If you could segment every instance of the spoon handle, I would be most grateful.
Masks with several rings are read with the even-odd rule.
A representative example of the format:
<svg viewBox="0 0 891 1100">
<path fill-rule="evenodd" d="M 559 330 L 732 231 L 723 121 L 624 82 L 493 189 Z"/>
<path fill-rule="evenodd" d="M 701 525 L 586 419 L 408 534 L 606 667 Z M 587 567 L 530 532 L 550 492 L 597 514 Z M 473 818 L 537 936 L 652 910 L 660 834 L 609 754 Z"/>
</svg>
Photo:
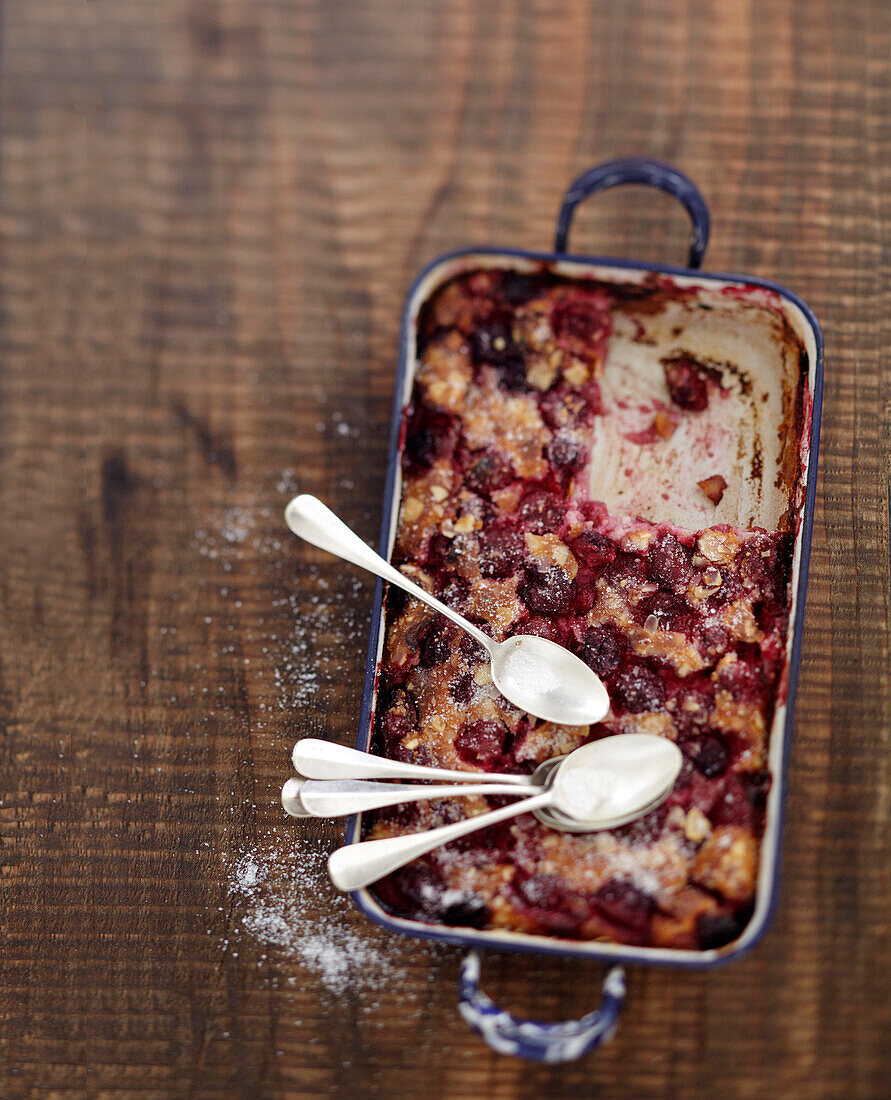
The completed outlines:
<svg viewBox="0 0 891 1100">
<path fill-rule="evenodd" d="M 524 788 L 516 785 L 491 783 L 435 785 L 411 785 L 347 779 L 343 780 L 307 780 L 300 789 L 300 800 L 307 811 L 314 817 L 339 817 L 414 801 L 482 795 L 521 795 L 538 793 L 541 789 L 535 784 Z"/>
<path fill-rule="evenodd" d="M 428 832 L 386 838 L 343 846 L 332 853 L 328 861 L 329 874 L 335 887 L 342 891 L 357 890 L 374 882 L 435 848 L 475 831 L 547 805 L 552 800 L 552 792 L 546 791 L 508 806 L 437 828 Z"/>
<path fill-rule="evenodd" d="M 529 775 L 486 773 L 435 768 L 385 759 L 371 754 L 316 738 L 305 738 L 296 743 L 292 755 L 293 764 L 298 773 L 305 778 L 318 780 L 357 779 L 384 779 L 388 778 L 480 783 L 488 782 L 526 787 L 530 785 Z"/>
<path fill-rule="evenodd" d="M 284 783 L 281 794 L 281 800 L 283 808 L 290 816 L 297 818 L 305 818 L 314 816 L 307 811 L 301 800 L 300 793 L 307 780 L 300 778 L 290 778 Z"/>
<path fill-rule="evenodd" d="M 460 615 L 429 594 L 378 555 L 325 505 L 313 496 L 304 494 L 293 498 L 285 509 L 286 524 L 292 532 L 310 543 L 392 583 L 434 608 L 470 634 L 492 654 L 494 641 Z"/>
</svg>

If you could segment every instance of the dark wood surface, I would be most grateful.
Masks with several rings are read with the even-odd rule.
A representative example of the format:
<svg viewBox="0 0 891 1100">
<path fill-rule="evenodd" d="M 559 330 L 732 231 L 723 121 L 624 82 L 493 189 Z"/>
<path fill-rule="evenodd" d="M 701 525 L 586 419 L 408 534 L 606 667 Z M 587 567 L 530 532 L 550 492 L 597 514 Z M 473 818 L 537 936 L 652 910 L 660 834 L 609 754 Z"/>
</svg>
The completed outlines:
<svg viewBox="0 0 891 1100">
<path fill-rule="evenodd" d="M 589 4 L 572 0 L 38 0 L 3 4 L 0 103 L 0 914 L 0 1090 L 4 1096 L 175 1097 L 885 1097 L 889 1067 L 889 470 L 891 306 L 891 8 L 885 0 L 614 0 Z M 542 1069 L 492 1054 L 455 1015 L 458 954 L 376 931 L 326 886 L 321 857 L 338 842 L 337 825 L 302 826 L 284 819 L 277 799 L 294 739 L 306 733 L 352 742 L 358 714 L 371 585 L 284 536 L 280 510 L 295 486 L 322 495 L 369 539 L 377 537 L 402 297 L 418 267 L 443 250 L 477 242 L 548 248 L 561 189 L 584 166 L 632 152 L 670 159 L 701 184 L 715 228 L 705 267 L 771 277 L 798 291 L 819 314 L 828 341 L 821 472 L 779 911 L 769 936 L 746 960 L 707 974 L 632 967 L 624 1021 L 613 1044 L 576 1065 Z M 572 235 L 577 249 L 680 262 L 686 251 L 686 218 L 661 196 L 612 192 L 585 206 Z M 484 986 L 509 1008 L 552 1020 L 585 1012 L 598 999 L 599 965 L 490 954 Z"/>
</svg>

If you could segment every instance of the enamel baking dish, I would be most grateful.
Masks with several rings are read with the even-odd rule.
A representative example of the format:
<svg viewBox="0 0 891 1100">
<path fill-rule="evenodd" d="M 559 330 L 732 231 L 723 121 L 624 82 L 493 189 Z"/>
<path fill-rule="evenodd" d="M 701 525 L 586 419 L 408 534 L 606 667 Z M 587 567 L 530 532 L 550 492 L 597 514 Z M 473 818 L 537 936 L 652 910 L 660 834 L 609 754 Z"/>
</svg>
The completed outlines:
<svg viewBox="0 0 891 1100">
<path fill-rule="evenodd" d="M 568 279 L 586 278 L 628 288 L 659 283 L 695 295 L 702 305 L 695 333 L 688 334 L 704 358 L 739 361 L 762 398 L 733 406 L 737 420 L 723 426 L 734 439 L 740 466 L 739 488 L 722 500 L 714 522 L 774 528 L 792 500 L 794 547 L 790 589 L 790 625 L 768 751 L 771 776 L 754 913 L 739 939 L 725 947 L 699 951 L 570 940 L 505 931 L 457 928 L 400 918 L 384 910 L 368 889 L 353 894 L 358 905 L 372 920 L 392 931 L 472 947 L 462 969 L 460 1013 L 497 1050 L 534 1060 L 563 1061 L 579 1057 L 612 1035 L 624 994 L 622 962 L 706 968 L 739 956 L 756 942 L 764 931 L 776 902 L 783 801 L 801 642 L 814 505 L 824 346 L 817 319 L 801 299 L 781 286 L 758 278 L 699 272 L 709 235 L 709 214 L 703 198 L 691 181 L 669 166 L 635 157 L 602 165 L 582 174 L 567 191 L 560 210 L 553 253 L 484 248 L 447 254 L 424 268 L 408 295 L 404 313 L 381 535 L 381 553 L 388 558 L 393 548 L 401 491 L 400 445 L 404 411 L 410 398 L 416 361 L 416 329 L 421 306 L 447 281 L 468 270 L 493 267 L 523 273 L 547 271 Z M 693 235 L 688 268 L 567 254 L 567 238 L 575 206 L 589 194 L 621 184 L 650 185 L 676 196 L 692 220 Z M 520 1020 L 500 1010 L 479 990 L 479 948 L 571 955 L 610 963 L 601 1006 L 582 1020 L 550 1025 Z M 597 477 L 596 496 L 613 510 L 642 515 L 650 502 L 639 495 L 648 483 L 645 467 L 632 479 L 622 475 L 631 457 L 623 453 L 623 424 L 617 420 L 613 437 L 602 438 L 592 447 L 591 468 Z M 804 380 L 794 446 L 788 446 L 789 405 L 777 367 L 776 336 L 759 320 L 765 305 L 793 332 L 799 352 L 796 370 Z M 368 751 L 372 736 L 379 664 L 384 643 L 383 586 L 379 581 L 375 594 L 358 747 Z M 638 376 L 647 377 L 685 322 L 666 311 L 664 345 L 650 348 L 629 344 L 621 349 Z M 705 518 L 683 495 L 665 494 L 659 519 L 696 528 Z M 668 466 L 687 485 L 698 471 L 696 454 L 679 444 Z M 346 828 L 349 843 L 361 836 L 361 820 L 353 817 Z M 633 454 L 640 467 L 641 448 Z"/>
</svg>

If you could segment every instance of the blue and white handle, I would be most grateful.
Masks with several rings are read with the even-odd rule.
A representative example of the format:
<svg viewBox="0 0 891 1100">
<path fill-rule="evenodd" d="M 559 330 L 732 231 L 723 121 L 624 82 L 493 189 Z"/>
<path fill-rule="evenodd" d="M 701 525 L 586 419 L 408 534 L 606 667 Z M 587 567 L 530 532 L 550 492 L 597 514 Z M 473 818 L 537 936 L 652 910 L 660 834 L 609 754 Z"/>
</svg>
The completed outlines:
<svg viewBox="0 0 891 1100">
<path fill-rule="evenodd" d="M 480 956 L 472 950 L 463 960 L 459 982 L 459 1012 L 467 1024 L 495 1051 L 527 1060 L 554 1064 L 574 1061 L 610 1040 L 615 1032 L 625 996 L 625 980 L 623 968 L 615 965 L 608 972 L 603 984 L 603 1000 L 599 1007 L 580 1019 L 555 1023 L 545 1023 L 521 1019 L 498 1007 L 479 987 L 480 971 Z"/>
<path fill-rule="evenodd" d="M 689 268 L 699 269 L 708 243 L 710 228 L 710 217 L 707 205 L 700 191 L 688 177 L 669 165 L 647 158 L 633 157 L 604 163 L 581 174 L 570 186 L 565 194 L 559 213 L 555 237 L 554 252 L 566 253 L 569 230 L 576 206 L 590 194 L 620 185 L 637 184 L 655 187 L 674 196 L 683 204 L 692 222 L 693 233 L 688 262 Z"/>
</svg>

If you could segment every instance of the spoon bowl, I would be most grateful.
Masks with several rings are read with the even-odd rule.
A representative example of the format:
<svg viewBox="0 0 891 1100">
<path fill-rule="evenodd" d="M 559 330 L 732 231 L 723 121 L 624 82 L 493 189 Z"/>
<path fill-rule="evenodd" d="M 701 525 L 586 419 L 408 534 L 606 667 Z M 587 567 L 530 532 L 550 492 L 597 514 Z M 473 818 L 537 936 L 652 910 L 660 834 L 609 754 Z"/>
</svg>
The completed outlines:
<svg viewBox="0 0 891 1100">
<path fill-rule="evenodd" d="M 499 643 L 413 582 L 372 550 L 317 498 L 305 494 L 292 498 L 285 510 L 285 519 L 290 531 L 312 544 L 369 571 L 423 601 L 462 628 L 487 650 L 491 661 L 493 681 L 500 692 L 524 712 L 554 723 L 580 725 L 597 723 L 607 715 L 610 704 L 603 682 L 583 661 L 561 646 L 534 635 L 519 635 Z"/>
<path fill-rule="evenodd" d="M 503 695 L 522 710 L 550 722 L 573 725 L 586 725 L 601 721 L 609 711 L 610 701 L 604 684 L 581 659 L 557 643 L 535 635 L 516 635 L 501 643 L 490 640 L 488 648 L 491 658 L 491 669 L 494 684 Z"/>
<path fill-rule="evenodd" d="M 683 759 L 679 749 L 672 741 L 643 734 L 627 734 L 602 739 L 584 746 L 569 755 L 577 759 L 579 769 L 574 778 L 571 770 L 560 771 L 560 766 L 569 756 L 555 757 L 538 766 L 531 781 L 547 787 L 553 784 L 561 787 L 561 801 L 532 811 L 544 825 L 563 831 L 580 833 L 613 829 L 639 819 L 661 804 L 674 787 Z M 594 828 L 586 814 L 596 821 Z"/>
</svg>

